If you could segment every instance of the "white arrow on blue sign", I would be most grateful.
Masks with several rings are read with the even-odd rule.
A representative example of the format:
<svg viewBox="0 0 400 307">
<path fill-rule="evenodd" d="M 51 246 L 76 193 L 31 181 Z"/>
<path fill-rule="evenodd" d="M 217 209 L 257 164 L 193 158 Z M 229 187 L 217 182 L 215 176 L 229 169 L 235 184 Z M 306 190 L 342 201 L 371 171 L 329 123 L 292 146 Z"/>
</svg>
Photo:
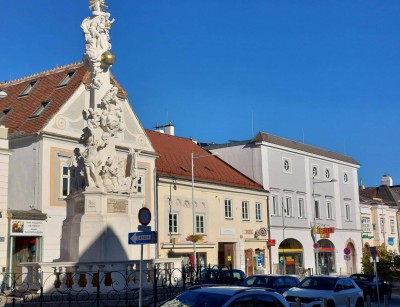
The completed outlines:
<svg viewBox="0 0 400 307">
<path fill-rule="evenodd" d="M 147 232 L 137 232 L 129 233 L 128 236 L 128 244 L 147 244 L 156 243 L 157 241 L 157 232 L 155 231 L 151 231 Z"/>
</svg>

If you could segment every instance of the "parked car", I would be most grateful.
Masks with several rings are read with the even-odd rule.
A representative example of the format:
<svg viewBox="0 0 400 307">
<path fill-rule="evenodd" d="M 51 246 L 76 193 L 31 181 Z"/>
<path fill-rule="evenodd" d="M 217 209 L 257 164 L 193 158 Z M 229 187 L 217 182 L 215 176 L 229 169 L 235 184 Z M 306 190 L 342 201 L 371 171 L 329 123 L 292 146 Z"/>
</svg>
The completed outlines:
<svg viewBox="0 0 400 307">
<path fill-rule="evenodd" d="M 349 276 L 351 277 L 363 291 L 365 297 L 370 294 L 371 300 L 372 301 L 373 301 L 377 300 L 378 296 L 377 288 L 376 283 L 376 278 L 374 275 L 370 274 L 353 274 Z M 390 284 L 382 281 L 378 278 L 378 283 L 379 293 L 380 299 L 383 299 L 384 295 L 387 295 L 390 300 L 391 296 L 391 292 L 392 292 Z"/>
<path fill-rule="evenodd" d="M 254 275 L 248 277 L 238 285 L 250 287 L 261 287 L 273 289 L 277 292 L 281 294 L 290 288 L 296 286 L 300 282 L 298 278 L 294 276 L 286 275 Z"/>
<path fill-rule="evenodd" d="M 323 300 L 326 299 L 328 307 L 341 306 L 347 306 L 347 301 L 350 300 L 350 306 L 360 307 L 364 307 L 364 301 L 363 292 L 354 281 L 353 279 L 348 277 L 328 276 L 312 276 L 306 278 L 295 287 L 293 287 L 286 291 L 283 295 L 290 304 L 290 306 L 296 306 L 296 300 L 300 299 L 302 307 L 323 306 Z"/>
<path fill-rule="evenodd" d="M 224 284 L 231 284 L 236 285 L 242 282 L 246 277 L 245 273 L 241 270 L 237 269 L 233 269 L 221 268 L 219 269 L 210 269 L 212 270 L 207 269 L 203 270 L 200 275 L 201 277 L 199 281 L 199 283 L 203 283 Z"/>
<path fill-rule="evenodd" d="M 190 288 L 186 291 L 159 305 L 165 307 L 187 306 L 188 307 L 193 306 L 197 307 L 214 306 L 222 307 L 249 306 L 289 307 L 289 305 L 281 295 L 275 292 L 262 288 L 253 288 L 238 286 L 226 286 L 218 285 L 214 286 L 198 285 Z"/>
</svg>

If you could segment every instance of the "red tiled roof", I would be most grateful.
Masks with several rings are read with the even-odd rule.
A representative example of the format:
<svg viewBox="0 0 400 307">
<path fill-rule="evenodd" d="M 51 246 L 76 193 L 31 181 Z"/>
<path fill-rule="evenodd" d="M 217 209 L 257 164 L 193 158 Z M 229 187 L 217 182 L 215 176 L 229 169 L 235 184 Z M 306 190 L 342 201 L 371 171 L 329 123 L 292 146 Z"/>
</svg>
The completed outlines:
<svg viewBox="0 0 400 307">
<path fill-rule="evenodd" d="M 11 109 L 1 124 L 9 128 L 9 136 L 11 137 L 36 134 L 40 132 L 45 126 L 77 89 L 82 83 L 88 86 L 90 81 L 89 77 L 90 73 L 86 70 L 82 62 L 57 68 L 1 84 L 1 86 L 7 94 L 6 98 L 0 99 L 0 118 L 4 110 Z M 75 74 L 71 80 L 67 85 L 61 87 L 57 87 L 67 74 L 67 73 L 76 70 Z M 51 101 L 41 115 L 37 117 L 30 118 L 35 111 L 46 101 Z M 23 97 L 19 97 L 22 92 L 31 82 L 37 80 L 38 82 L 29 94 Z M 111 82 L 120 88 L 118 95 L 126 97 L 126 93 L 115 80 L 111 75 Z"/>
<path fill-rule="evenodd" d="M 191 153 L 193 152 L 195 156 L 200 156 L 207 155 L 209 157 L 194 159 L 194 176 L 196 181 L 208 182 L 256 190 L 264 190 L 262 186 L 233 168 L 217 157 L 212 155 L 207 151 L 196 144 L 190 139 L 173 136 L 149 130 L 145 130 L 154 148 L 159 155 L 159 157 L 156 161 L 157 174 L 161 176 L 173 176 L 177 178 L 191 179 Z"/>
</svg>

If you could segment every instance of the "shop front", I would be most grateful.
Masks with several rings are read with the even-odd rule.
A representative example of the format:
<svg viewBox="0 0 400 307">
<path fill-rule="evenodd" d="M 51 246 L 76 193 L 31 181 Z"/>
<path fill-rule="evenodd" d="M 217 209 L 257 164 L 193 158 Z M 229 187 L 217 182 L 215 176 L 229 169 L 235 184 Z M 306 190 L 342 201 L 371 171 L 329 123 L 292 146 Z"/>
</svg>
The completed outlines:
<svg viewBox="0 0 400 307">
<path fill-rule="evenodd" d="M 298 241 L 294 239 L 286 239 L 280 243 L 278 251 L 279 253 L 279 273 L 286 275 L 299 274 L 299 269 L 303 268 L 303 248 L 302 244 Z"/>
<path fill-rule="evenodd" d="M 329 240 L 325 239 L 322 239 L 318 241 L 319 249 L 317 256 L 318 256 L 318 272 L 323 275 L 328 275 L 331 273 L 336 272 L 335 250 L 335 247 L 333 243 Z"/>
<path fill-rule="evenodd" d="M 20 274 L 22 271 L 21 263 L 36 262 L 40 262 L 42 259 L 42 248 L 43 244 L 42 240 L 47 216 L 36 210 L 24 211 L 11 210 L 7 212 L 9 220 L 9 271 L 13 273 Z"/>
</svg>

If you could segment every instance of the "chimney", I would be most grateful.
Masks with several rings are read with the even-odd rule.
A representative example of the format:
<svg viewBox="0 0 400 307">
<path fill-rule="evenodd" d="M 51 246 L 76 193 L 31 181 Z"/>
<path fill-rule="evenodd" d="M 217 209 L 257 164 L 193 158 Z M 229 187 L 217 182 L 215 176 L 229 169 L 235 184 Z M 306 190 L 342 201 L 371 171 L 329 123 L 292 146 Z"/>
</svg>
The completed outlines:
<svg viewBox="0 0 400 307">
<path fill-rule="evenodd" d="M 174 125 L 170 122 L 164 126 L 164 130 L 165 134 L 169 135 L 174 136 Z"/>
<path fill-rule="evenodd" d="M 393 186 L 393 182 L 392 178 L 388 175 L 383 175 L 381 179 L 381 185 L 389 186 Z"/>
</svg>

